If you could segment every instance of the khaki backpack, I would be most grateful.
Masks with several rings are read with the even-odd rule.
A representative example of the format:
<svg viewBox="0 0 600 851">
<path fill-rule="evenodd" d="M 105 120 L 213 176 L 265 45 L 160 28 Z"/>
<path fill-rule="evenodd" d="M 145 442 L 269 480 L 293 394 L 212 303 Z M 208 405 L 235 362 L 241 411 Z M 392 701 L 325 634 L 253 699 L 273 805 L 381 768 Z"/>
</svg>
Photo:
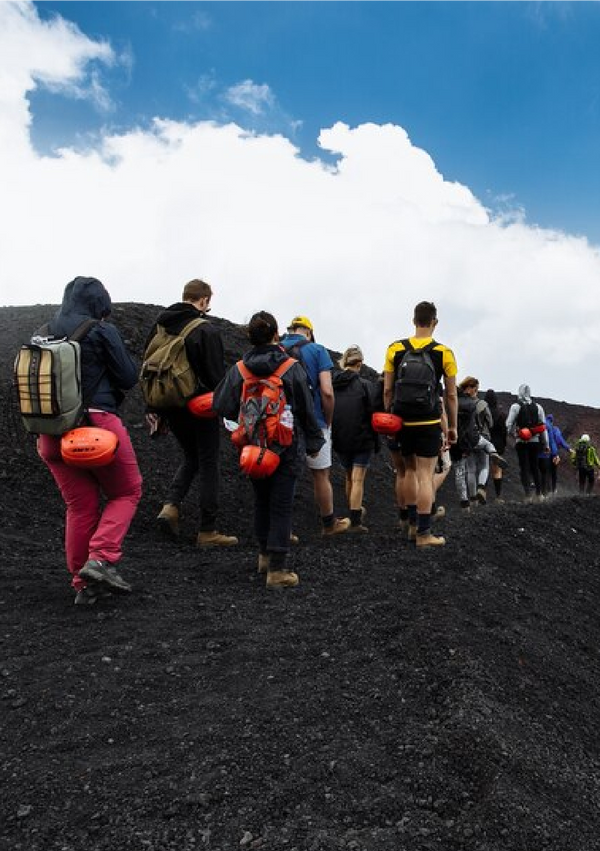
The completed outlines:
<svg viewBox="0 0 600 851">
<path fill-rule="evenodd" d="M 140 385 L 145 401 L 150 408 L 159 410 L 168 408 L 183 407 L 195 393 L 198 380 L 188 360 L 185 343 L 187 335 L 206 320 L 202 317 L 190 321 L 178 335 L 169 334 L 163 326 L 158 323 L 155 333 L 146 349 L 140 373 Z"/>
</svg>

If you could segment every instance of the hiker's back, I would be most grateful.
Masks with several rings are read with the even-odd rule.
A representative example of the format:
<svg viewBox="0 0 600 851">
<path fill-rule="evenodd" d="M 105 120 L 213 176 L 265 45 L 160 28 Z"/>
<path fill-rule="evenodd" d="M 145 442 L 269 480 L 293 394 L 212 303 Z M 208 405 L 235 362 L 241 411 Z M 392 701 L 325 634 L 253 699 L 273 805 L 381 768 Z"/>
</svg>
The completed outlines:
<svg viewBox="0 0 600 851">
<path fill-rule="evenodd" d="M 371 382 L 348 370 L 344 370 L 333 373 L 332 380 L 335 398 L 332 427 L 332 441 L 333 447 L 337 452 L 350 453 L 372 450 L 376 442 L 374 433 L 371 427 L 371 415 L 374 409 L 375 388 L 370 386 Z"/>
<path fill-rule="evenodd" d="M 406 421 L 423 422 L 440 419 L 440 391 L 441 365 L 436 366 L 433 355 L 438 343 L 433 339 L 420 346 L 414 338 L 401 341 L 402 349 L 396 354 L 394 365 L 395 374 L 394 397 L 394 411 Z"/>
</svg>

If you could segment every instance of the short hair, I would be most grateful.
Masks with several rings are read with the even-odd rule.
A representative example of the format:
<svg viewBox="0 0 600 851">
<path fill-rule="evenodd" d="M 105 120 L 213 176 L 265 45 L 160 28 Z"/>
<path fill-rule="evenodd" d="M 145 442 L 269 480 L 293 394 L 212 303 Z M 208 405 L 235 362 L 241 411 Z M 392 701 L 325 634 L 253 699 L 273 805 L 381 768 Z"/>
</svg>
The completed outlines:
<svg viewBox="0 0 600 851">
<path fill-rule="evenodd" d="M 478 388 L 480 383 L 478 379 L 472 376 L 467 376 L 460 382 L 459 387 L 461 391 L 471 387 L 475 388 L 476 387 Z"/>
<path fill-rule="evenodd" d="M 197 301 L 205 297 L 210 299 L 212 296 L 212 289 L 210 285 L 200 279 L 193 279 L 184 286 L 182 297 L 182 301 Z"/>
<path fill-rule="evenodd" d="M 271 342 L 273 338 L 278 332 L 278 328 L 277 321 L 271 313 L 264 311 L 259 311 L 252 316 L 248 325 L 248 336 L 252 345 L 265 345 Z"/>
<path fill-rule="evenodd" d="M 437 318 L 437 310 L 435 304 L 431 302 L 424 301 L 417 304 L 414 310 L 414 324 L 418 327 L 429 327 Z"/>
</svg>

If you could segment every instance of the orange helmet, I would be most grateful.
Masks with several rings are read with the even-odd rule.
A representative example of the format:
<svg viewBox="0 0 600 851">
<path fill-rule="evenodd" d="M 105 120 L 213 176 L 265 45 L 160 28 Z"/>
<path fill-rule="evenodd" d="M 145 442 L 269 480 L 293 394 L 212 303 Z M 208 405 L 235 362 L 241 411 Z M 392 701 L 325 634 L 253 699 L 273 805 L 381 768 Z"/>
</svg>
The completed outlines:
<svg viewBox="0 0 600 851">
<path fill-rule="evenodd" d="M 98 467 L 108 465 L 113 459 L 118 447 L 118 437 L 112 432 L 105 429 L 93 427 L 80 427 L 66 432 L 61 439 L 61 453 L 63 461 L 69 466 L 88 467 Z"/>
<path fill-rule="evenodd" d="M 530 440 L 532 436 L 532 430 L 525 427 L 518 429 L 518 436 L 521 440 L 526 441 Z"/>
<path fill-rule="evenodd" d="M 280 461 L 279 455 L 265 447 L 251 445 L 247 445 L 242 450 L 240 456 L 240 467 L 243 472 L 250 477 L 256 479 L 268 477 L 273 474 L 279 465 Z"/>
<path fill-rule="evenodd" d="M 372 414 L 372 419 L 371 423 L 374 431 L 379 434 L 392 435 L 399 431 L 402 426 L 402 419 L 398 416 L 392 413 L 382 412 L 376 412 Z"/>
<path fill-rule="evenodd" d="M 217 413 L 213 410 L 213 392 L 208 392 L 194 397 L 187 402 L 187 409 L 195 416 L 201 418 L 213 418 L 217 417 Z"/>
</svg>

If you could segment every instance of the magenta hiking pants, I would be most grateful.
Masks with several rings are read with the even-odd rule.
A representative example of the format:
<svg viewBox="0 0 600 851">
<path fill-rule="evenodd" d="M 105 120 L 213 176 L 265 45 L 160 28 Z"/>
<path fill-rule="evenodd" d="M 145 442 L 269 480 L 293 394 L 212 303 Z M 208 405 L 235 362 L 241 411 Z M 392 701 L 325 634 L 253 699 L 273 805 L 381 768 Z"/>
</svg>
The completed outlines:
<svg viewBox="0 0 600 851">
<path fill-rule="evenodd" d="M 113 460 L 108 466 L 86 469 L 68 466 L 63 462 L 60 451 L 60 438 L 42 435 L 38 439 L 38 453 L 49 469 L 58 486 L 66 506 L 65 545 L 67 566 L 72 575 L 72 585 L 78 591 L 86 585 L 79 577 L 79 572 L 88 559 L 101 559 L 115 565 L 122 557 L 122 544 L 136 511 L 142 492 L 142 479 L 128 432 L 117 415 L 106 412 L 90 412 L 87 417 L 90 425 L 111 431 L 119 437 L 119 447 Z M 102 508 L 102 497 L 106 502 Z"/>
</svg>

